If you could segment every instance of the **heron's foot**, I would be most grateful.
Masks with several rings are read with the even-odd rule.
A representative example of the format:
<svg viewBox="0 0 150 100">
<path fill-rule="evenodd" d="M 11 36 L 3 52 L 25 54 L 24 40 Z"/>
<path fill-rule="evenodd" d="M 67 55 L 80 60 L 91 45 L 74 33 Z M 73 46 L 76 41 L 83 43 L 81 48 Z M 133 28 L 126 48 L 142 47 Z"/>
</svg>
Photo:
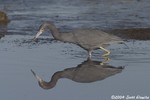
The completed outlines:
<svg viewBox="0 0 150 100">
<path fill-rule="evenodd" d="M 106 53 L 102 55 L 104 57 L 109 55 L 110 53 L 110 51 L 102 47 L 99 48 L 103 50 L 106 52 Z"/>
<path fill-rule="evenodd" d="M 109 55 L 110 55 L 110 51 L 107 51 L 106 53 L 101 56 L 105 57 Z"/>
<path fill-rule="evenodd" d="M 104 60 L 104 61 L 101 62 L 100 65 L 103 65 L 110 61 L 110 58 L 105 56 L 104 58 L 103 56 Z"/>
</svg>

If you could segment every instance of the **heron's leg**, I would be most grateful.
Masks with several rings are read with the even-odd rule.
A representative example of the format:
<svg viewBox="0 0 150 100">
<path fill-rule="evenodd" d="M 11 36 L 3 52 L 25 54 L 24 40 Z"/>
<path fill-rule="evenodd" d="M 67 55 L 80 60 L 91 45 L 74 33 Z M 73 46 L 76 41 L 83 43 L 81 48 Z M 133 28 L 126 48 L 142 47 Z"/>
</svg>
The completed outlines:
<svg viewBox="0 0 150 100">
<path fill-rule="evenodd" d="M 102 47 L 99 48 L 103 50 L 106 52 L 106 53 L 101 56 L 105 57 L 103 56 L 108 56 L 110 53 L 110 51 Z"/>
<path fill-rule="evenodd" d="M 92 55 L 92 51 L 90 49 L 88 52 L 88 58 L 91 58 Z"/>
<path fill-rule="evenodd" d="M 101 62 L 100 65 L 103 65 L 111 60 L 110 59 L 109 57 L 103 57 L 104 59 L 105 60 Z"/>
</svg>

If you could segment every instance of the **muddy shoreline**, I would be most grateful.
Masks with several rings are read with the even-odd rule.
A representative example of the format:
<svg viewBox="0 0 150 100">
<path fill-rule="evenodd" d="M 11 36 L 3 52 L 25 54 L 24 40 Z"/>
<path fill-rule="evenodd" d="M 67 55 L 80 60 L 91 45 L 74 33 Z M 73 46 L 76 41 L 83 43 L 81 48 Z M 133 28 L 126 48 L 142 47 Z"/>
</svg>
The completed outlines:
<svg viewBox="0 0 150 100">
<path fill-rule="evenodd" d="M 130 29 L 117 29 L 105 30 L 106 32 L 118 35 L 123 38 L 129 39 L 142 40 L 150 40 L 150 28 L 134 28 Z"/>
</svg>

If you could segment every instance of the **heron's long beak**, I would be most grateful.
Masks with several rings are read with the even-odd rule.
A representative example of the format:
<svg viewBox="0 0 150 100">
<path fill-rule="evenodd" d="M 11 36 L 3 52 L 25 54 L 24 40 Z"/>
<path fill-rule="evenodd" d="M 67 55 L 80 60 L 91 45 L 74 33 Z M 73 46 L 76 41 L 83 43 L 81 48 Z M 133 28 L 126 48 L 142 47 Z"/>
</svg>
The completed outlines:
<svg viewBox="0 0 150 100">
<path fill-rule="evenodd" d="M 33 74 L 38 81 L 38 82 L 42 82 L 42 79 L 37 75 L 36 74 L 31 68 L 32 75 Z"/>
<path fill-rule="evenodd" d="M 39 30 L 36 35 L 33 39 L 34 42 L 43 32 L 42 30 L 41 30 Z"/>
</svg>

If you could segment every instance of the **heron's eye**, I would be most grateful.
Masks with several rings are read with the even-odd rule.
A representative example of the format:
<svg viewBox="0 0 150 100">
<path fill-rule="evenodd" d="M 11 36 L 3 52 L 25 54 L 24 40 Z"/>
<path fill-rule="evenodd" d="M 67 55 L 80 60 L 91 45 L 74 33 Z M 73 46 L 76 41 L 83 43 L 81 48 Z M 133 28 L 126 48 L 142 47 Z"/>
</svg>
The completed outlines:
<svg viewBox="0 0 150 100">
<path fill-rule="evenodd" d="M 46 29 L 43 28 L 39 31 L 43 31 L 42 32 Z"/>
</svg>

